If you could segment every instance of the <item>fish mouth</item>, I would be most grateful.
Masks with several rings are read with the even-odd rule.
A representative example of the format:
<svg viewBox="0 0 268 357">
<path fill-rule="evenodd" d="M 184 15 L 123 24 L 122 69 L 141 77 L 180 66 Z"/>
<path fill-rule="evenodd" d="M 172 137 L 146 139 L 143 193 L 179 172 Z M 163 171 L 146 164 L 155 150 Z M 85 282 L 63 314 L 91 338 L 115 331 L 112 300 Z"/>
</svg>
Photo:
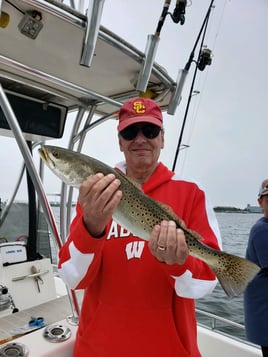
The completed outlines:
<svg viewBox="0 0 268 357">
<path fill-rule="evenodd" d="M 51 159 L 45 147 L 42 146 L 42 147 L 38 149 L 39 154 L 40 156 L 44 161 L 45 162 L 48 164 L 50 164 L 54 167 L 55 165 L 53 161 Z"/>
</svg>

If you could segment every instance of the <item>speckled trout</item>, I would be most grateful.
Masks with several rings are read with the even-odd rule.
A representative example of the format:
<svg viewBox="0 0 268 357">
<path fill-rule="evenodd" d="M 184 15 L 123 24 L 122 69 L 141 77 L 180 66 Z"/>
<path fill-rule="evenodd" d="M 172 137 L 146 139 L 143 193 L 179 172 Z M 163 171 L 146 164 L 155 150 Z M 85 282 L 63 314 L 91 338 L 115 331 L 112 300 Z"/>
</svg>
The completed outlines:
<svg viewBox="0 0 268 357">
<path fill-rule="evenodd" d="M 257 265 L 243 258 L 220 251 L 214 249 L 202 243 L 202 238 L 198 233 L 187 228 L 182 220 L 168 207 L 144 194 L 140 188 L 124 174 L 115 170 L 102 162 L 91 157 L 73 151 L 58 147 L 44 145 L 38 150 L 41 157 L 47 165 L 61 180 L 67 184 L 78 188 L 82 182 L 95 173 L 103 173 L 104 175 L 112 173 L 121 181 L 120 188 L 123 193 L 122 199 L 113 215 L 113 219 L 119 224 L 129 230 L 134 235 L 145 240 L 149 240 L 150 234 L 154 226 L 164 220 L 172 220 L 176 222 L 178 228 L 181 228 L 184 232 L 189 251 L 191 255 L 198 258 L 208 264 L 215 273 L 223 289 L 230 298 L 238 295 L 244 291 L 247 285 L 254 277 L 260 269 Z"/>
</svg>

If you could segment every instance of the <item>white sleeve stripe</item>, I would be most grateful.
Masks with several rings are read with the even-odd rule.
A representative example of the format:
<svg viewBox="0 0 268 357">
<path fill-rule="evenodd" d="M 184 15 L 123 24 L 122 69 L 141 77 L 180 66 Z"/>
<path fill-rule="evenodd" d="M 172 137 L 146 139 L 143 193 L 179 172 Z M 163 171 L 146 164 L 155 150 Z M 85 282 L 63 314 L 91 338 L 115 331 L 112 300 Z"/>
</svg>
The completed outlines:
<svg viewBox="0 0 268 357">
<path fill-rule="evenodd" d="M 178 296 L 186 298 L 190 298 L 195 299 L 200 298 L 212 292 L 215 287 L 217 283 L 217 280 L 204 280 L 196 279 L 192 277 L 192 273 L 188 270 L 186 270 L 183 275 L 177 276 L 173 276 L 171 277 L 175 280 L 174 287 L 175 291 Z"/>
<path fill-rule="evenodd" d="M 70 289 L 75 289 L 79 283 L 84 277 L 86 274 L 88 269 L 92 262 L 94 257 L 93 253 L 84 254 L 79 251 L 75 246 L 72 241 L 69 246 L 70 259 L 63 263 L 61 267 L 58 271 L 60 276 L 64 281 Z"/>
</svg>

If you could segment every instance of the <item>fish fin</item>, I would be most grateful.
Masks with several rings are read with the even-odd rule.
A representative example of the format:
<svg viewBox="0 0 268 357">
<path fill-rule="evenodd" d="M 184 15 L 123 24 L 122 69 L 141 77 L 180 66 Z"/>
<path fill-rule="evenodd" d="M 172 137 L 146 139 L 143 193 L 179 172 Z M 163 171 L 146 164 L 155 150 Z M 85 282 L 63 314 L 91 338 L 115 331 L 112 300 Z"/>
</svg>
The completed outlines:
<svg viewBox="0 0 268 357">
<path fill-rule="evenodd" d="M 218 250 L 219 256 L 216 266 L 211 266 L 217 277 L 223 289 L 230 298 L 232 298 L 244 292 L 248 284 L 255 276 L 260 270 L 260 267 L 247 259 L 236 256 Z"/>
<path fill-rule="evenodd" d="M 178 228 L 182 229 L 185 233 L 189 233 L 191 236 L 200 241 L 204 239 L 203 238 L 200 234 L 195 231 L 188 229 L 185 224 L 183 220 L 179 217 L 176 214 L 170 206 L 162 202 L 158 201 L 156 201 L 163 209 L 167 211 L 170 217 L 170 219 L 175 221 L 178 227 Z"/>
<path fill-rule="evenodd" d="M 181 224 L 181 228 L 186 228 L 186 226 L 183 220 L 179 218 L 170 206 L 164 203 L 157 200 L 155 200 L 160 207 L 161 205 L 162 209 L 164 209 L 169 214 L 170 218 L 171 219 L 177 222 L 179 221 Z"/>
<path fill-rule="evenodd" d="M 187 228 L 187 233 L 192 234 L 190 235 L 196 239 L 196 240 L 201 241 L 205 239 L 197 232 Z"/>
<path fill-rule="evenodd" d="M 142 189 L 141 184 L 140 184 L 133 179 L 131 178 L 121 171 L 117 169 L 116 168 L 116 172 L 123 177 L 137 188 L 143 192 Z"/>
</svg>

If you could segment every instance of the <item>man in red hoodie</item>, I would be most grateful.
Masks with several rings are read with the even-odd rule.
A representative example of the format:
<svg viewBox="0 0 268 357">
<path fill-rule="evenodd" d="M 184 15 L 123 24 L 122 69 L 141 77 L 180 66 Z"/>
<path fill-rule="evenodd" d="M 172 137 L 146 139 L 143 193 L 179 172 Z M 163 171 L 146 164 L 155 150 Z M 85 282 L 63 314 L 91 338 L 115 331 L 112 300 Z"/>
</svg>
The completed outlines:
<svg viewBox="0 0 268 357">
<path fill-rule="evenodd" d="M 149 243 L 135 236 L 112 220 L 112 214 L 121 200 L 120 181 L 111 174 L 105 176 L 99 173 L 86 180 L 80 187 L 76 215 L 70 227 L 70 234 L 59 255 L 59 273 L 71 289 L 84 289 L 84 297 L 74 351 L 74 356 L 103 357 L 201 357 L 198 349 L 194 299 L 202 297 L 212 291 L 216 284 L 215 275 L 207 265 L 198 259 L 190 256 L 183 231 L 177 228 L 174 221 L 163 221 L 153 229 Z M 117 169 L 122 171 L 138 184 L 147 195 L 169 206 L 185 223 L 188 228 L 196 231 L 204 238 L 203 243 L 217 249 L 221 246 L 220 235 L 214 212 L 208 201 L 204 191 L 197 183 L 178 176 L 158 161 L 160 152 L 164 145 L 163 117 L 160 108 L 152 99 L 136 98 L 128 101 L 120 108 L 119 115 L 118 135 L 120 150 L 124 153 L 125 162 L 118 165 Z"/>
</svg>

